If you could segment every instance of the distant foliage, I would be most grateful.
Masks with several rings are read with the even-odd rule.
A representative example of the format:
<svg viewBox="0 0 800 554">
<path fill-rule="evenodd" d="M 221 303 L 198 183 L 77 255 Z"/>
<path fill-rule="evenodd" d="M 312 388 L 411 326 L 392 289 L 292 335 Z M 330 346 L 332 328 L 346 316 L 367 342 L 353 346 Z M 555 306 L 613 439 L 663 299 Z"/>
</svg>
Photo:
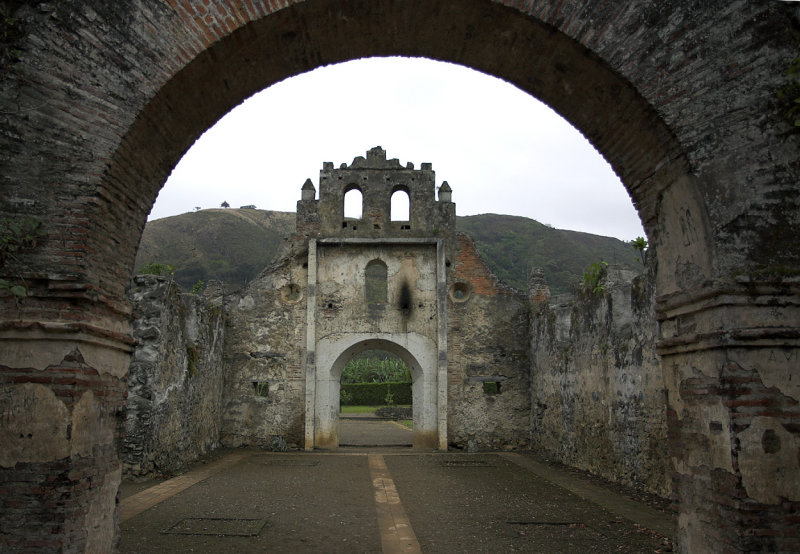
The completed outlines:
<svg viewBox="0 0 800 554">
<path fill-rule="evenodd" d="M 153 260 L 168 260 L 175 269 L 174 279 L 184 290 L 190 290 L 197 281 L 219 280 L 232 287 L 242 286 L 254 277 L 269 264 L 283 243 L 283 238 L 291 231 L 295 218 L 293 213 L 257 211 L 248 214 L 248 218 L 236 217 L 236 208 L 223 210 L 207 210 L 151 221 L 147 223 L 137 255 L 137 268 Z"/>
<path fill-rule="evenodd" d="M 375 357 L 365 357 L 351 360 L 343 369 L 341 383 L 380 383 L 393 381 L 394 382 L 411 382 L 411 377 L 410 370 L 404 362 L 398 358 L 393 357 L 389 357 L 382 359 Z"/>
<path fill-rule="evenodd" d="M 286 236 L 292 232 L 296 214 L 250 209 L 246 218 L 236 217 L 236 209 L 224 210 L 204 210 L 148 222 L 143 234 L 136 267 L 152 260 L 169 260 L 175 268 L 174 279 L 187 291 L 198 281 L 219 280 L 233 287 L 241 286 L 257 276 L 272 260 Z M 579 288 L 584 268 L 593 261 L 601 259 L 636 270 L 641 268 L 629 243 L 613 238 L 550 228 L 525 217 L 485 214 L 457 218 L 457 229 L 471 234 L 481 255 L 495 274 L 507 284 L 524 291 L 532 267 L 542 268 L 552 294 L 572 292 Z"/>
<path fill-rule="evenodd" d="M 393 382 L 383 383 L 358 383 L 342 384 L 340 391 L 340 405 L 372 406 L 395 405 L 410 405 L 412 401 L 412 384 L 408 382 L 397 383 Z"/>
<path fill-rule="evenodd" d="M 472 235 L 479 252 L 490 268 L 502 281 L 522 291 L 526 290 L 528 277 L 532 268 L 542 268 L 552 295 L 575 292 L 580 286 L 582 275 L 587 266 L 599 258 L 638 271 L 636 255 L 627 242 L 614 238 L 556 229 L 524 217 L 489 214 L 475 216 L 458 217 L 457 228 Z"/>
</svg>

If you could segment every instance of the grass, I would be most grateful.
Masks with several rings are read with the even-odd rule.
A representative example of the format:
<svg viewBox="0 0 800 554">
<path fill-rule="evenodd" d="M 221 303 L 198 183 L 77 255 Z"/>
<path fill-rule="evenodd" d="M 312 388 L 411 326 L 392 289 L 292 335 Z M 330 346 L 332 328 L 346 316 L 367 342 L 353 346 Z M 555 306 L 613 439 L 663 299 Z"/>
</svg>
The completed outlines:
<svg viewBox="0 0 800 554">
<path fill-rule="evenodd" d="M 381 406 L 340 406 L 340 413 L 371 413 Z M 397 405 L 403 407 L 410 407 L 410 405 Z"/>
<path fill-rule="evenodd" d="M 375 406 L 341 406 L 341 413 L 370 413 L 374 412 L 377 407 Z"/>
<path fill-rule="evenodd" d="M 398 422 L 404 426 L 410 429 L 413 429 L 413 421 L 411 420 L 399 420 Z"/>
</svg>

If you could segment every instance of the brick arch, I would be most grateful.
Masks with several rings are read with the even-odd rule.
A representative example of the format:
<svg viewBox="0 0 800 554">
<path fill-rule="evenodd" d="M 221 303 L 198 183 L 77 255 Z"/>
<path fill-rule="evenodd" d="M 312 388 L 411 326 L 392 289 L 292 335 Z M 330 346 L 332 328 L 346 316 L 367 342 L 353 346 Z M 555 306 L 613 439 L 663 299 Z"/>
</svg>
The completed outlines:
<svg viewBox="0 0 800 554">
<path fill-rule="evenodd" d="M 310 0 L 305 2 L 240 0 L 101 3 L 77 0 L 49 11 L 20 6 L 19 61 L 2 69 L 0 154 L 1 214 L 28 214 L 43 219 L 47 238 L 39 248 L 22 256 L 14 273 L 30 283 L 30 294 L 20 306 L 3 297 L 3 384 L 13 383 L 20 399 L 51 398 L 40 390 L 95 372 L 110 380 L 86 407 L 104 428 L 114 428 L 114 414 L 122 401 L 130 341 L 125 288 L 146 216 L 169 171 L 197 137 L 236 104 L 267 85 L 315 67 L 365 56 L 407 55 L 454 62 L 500 77 L 544 101 L 580 129 L 613 166 L 631 195 L 658 256 L 658 304 L 671 430 L 675 493 L 680 505 L 682 548 L 697 551 L 720 544 L 741 551 L 754 539 L 791 527 L 792 501 L 776 506 L 758 474 L 758 440 L 742 431 L 755 423 L 765 433 L 791 427 L 800 393 L 790 384 L 791 368 L 774 360 L 774 353 L 796 361 L 800 339 L 795 276 L 800 269 L 798 137 L 784 119 L 776 95 L 789 61 L 795 57 L 798 8 L 780 3 L 733 2 L 723 8 L 688 3 L 464 0 L 378 2 L 371 0 Z M 67 483 L 65 521 L 75 521 L 58 538 L 76 549 L 113 543 L 114 519 L 85 513 L 85 505 L 108 505 L 119 478 L 113 453 L 106 440 L 88 458 L 79 447 L 65 463 L 89 476 Z M 20 445 L 31 474 L 56 474 L 63 463 Z M 776 462 L 783 473 L 797 470 L 785 457 Z M 763 507 L 755 517 L 746 502 Z M 711 448 L 713 463 L 703 461 Z"/>
<path fill-rule="evenodd" d="M 551 22 L 492 1 L 480 2 L 414 2 L 401 6 L 356 2 L 300 3 L 248 22 L 246 11 L 220 25 L 214 17 L 208 27 L 194 29 L 201 41 L 220 39 L 201 51 L 181 53 L 182 66 L 142 109 L 110 162 L 107 184 L 136 178 L 145 194 L 154 196 L 171 170 L 197 137 L 242 100 L 280 80 L 320 66 L 375 55 L 417 56 L 460 64 L 502 78 L 546 103 L 581 131 L 607 159 L 630 192 L 649 236 L 657 235 L 657 198 L 669 184 L 688 172 L 689 164 L 674 133 L 634 85 L 585 45 L 553 27 Z M 701 225 L 705 211 L 701 201 L 694 209 Z M 194 11 L 179 10 L 185 17 L 194 19 Z M 235 22 L 230 32 L 220 31 Z M 147 159 L 137 153 L 148 150 Z M 367 41 L 351 37 L 370 37 Z M 131 214 L 139 220 L 143 214 Z"/>
</svg>

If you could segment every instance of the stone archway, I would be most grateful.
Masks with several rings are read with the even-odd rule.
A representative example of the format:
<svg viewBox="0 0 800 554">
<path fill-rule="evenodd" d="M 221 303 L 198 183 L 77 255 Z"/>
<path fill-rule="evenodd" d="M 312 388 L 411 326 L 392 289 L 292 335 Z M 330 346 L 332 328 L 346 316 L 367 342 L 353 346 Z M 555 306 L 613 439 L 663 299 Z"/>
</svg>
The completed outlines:
<svg viewBox="0 0 800 554">
<path fill-rule="evenodd" d="M 344 335 L 321 340 L 317 347 L 317 381 L 314 411 L 315 448 L 337 448 L 339 443 L 336 433 L 339 401 L 339 384 L 343 368 L 353 356 L 366 350 L 383 350 L 395 355 L 407 364 L 412 373 L 413 447 L 421 449 L 434 449 L 441 443 L 446 443 L 446 437 L 439 437 L 439 408 L 437 404 L 437 349 L 435 344 L 421 335 L 384 333 L 367 336 L 360 334 Z"/>
<path fill-rule="evenodd" d="M 800 497 L 798 460 L 786 454 L 796 447 L 799 390 L 792 380 L 800 341 L 797 274 L 800 269 L 798 139 L 776 94 L 795 55 L 798 8 L 788 3 L 732 2 L 722 9 L 714 5 L 657 5 L 650 2 L 514 2 L 453 0 L 392 2 L 325 0 L 270 2 L 220 0 L 213 2 L 96 3 L 80 0 L 39 10 L 19 5 L 9 33 L 12 57 L 1 61 L 0 214 L 41 219 L 45 240 L 2 269 L 5 278 L 24 279 L 30 291 L 22 303 L 4 295 L 2 326 L 3 443 L 11 453 L 0 465 L 13 483 L 17 464 L 26 463 L 30 487 L 17 490 L 28 520 L 61 521 L 53 539 L 76 549 L 111 546 L 115 532 L 114 516 L 89 506 L 112 506 L 120 472 L 114 444 L 130 348 L 130 307 L 123 295 L 147 212 L 171 168 L 199 134 L 245 97 L 278 80 L 323 65 L 364 56 L 411 55 L 451 61 L 499 76 L 546 102 L 585 134 L 618 172 L 632 197 L 658 255 L 658 305 L 672 441 L 667 449 L 674 466 L 673 488 L 680 507 L 680 543 L 686 551 L 717 547 L 743 551 L 757 539 L 787 530 Z M 55 515 L 34 483 L 67 474 L 58 493 L 67 499 Z M 38 540 L 38 530 L 4 525 L 16 540 Z M 766 435 L 782 437 L 783 451 L 763 446 Z M 44 422 L 30 433 L 29 414 Z M 19 508 L 6 507 L 7 518 L 20 517 Z M 76 435 L 75 428 L 97 428 L 97 432 Z"/>
</svg>

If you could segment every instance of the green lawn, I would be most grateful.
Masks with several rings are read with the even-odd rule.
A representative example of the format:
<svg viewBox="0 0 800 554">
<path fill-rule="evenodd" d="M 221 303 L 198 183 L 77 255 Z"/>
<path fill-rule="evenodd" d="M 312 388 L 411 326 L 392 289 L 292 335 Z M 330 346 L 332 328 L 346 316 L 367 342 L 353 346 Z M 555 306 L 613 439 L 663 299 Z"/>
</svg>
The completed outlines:
<svg viewBox="0 0 800 554">
<path fill-rule="evenodd" d="M 341 406 L 341 413 L 371 413 L 376 410 L 377 406 Z"/>
<path fill-rule="evenodd" d="M 371 413 L 382 406 L 340 406 L 340 413 Z M 397 405 L 403 407 L 412 407 L 409 405 Z"/>
</svg>

